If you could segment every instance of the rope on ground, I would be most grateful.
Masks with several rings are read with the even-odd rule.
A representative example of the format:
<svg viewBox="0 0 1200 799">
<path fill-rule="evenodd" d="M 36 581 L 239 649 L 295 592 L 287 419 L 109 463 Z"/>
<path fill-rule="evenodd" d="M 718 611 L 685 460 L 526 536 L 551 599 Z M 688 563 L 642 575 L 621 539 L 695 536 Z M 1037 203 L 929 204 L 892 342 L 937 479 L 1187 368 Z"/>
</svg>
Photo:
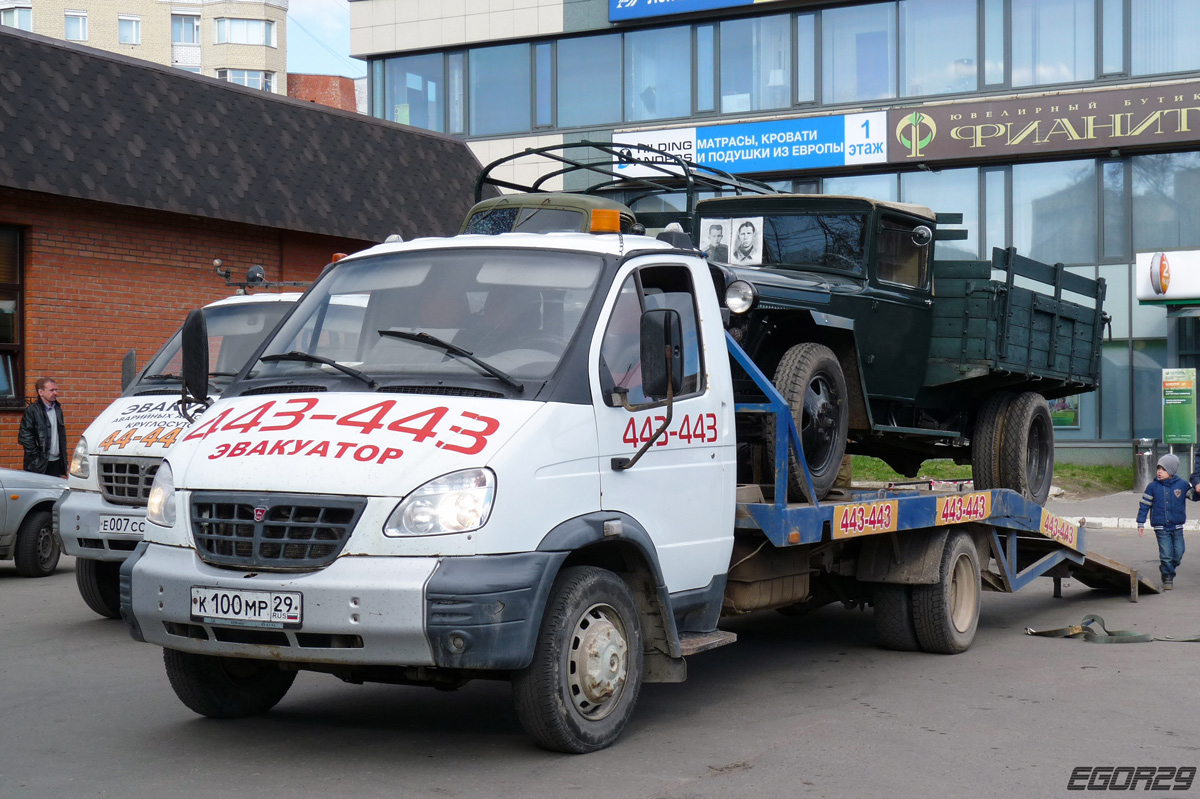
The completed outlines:
<svg viewBox="0 0 1200 799">
<path fill-rule="evenodd" d="M 1060 628 L 1044 630 L 1035 630 L 1026 626 L 1025 631 L 1027 635 L 1055 638 L 1070 638 L 1081 637 L 1087 642 L 1107 644 L 1114 643 L 1141 643 L 1154 641 L 1175 642 L 1200 642 L 1200 635 L 1180 637 L 1172 636 L 1157 637 L 1129 630 L 1108 630 L 1102 617 L 1090 613 L 1084 617 L 1080 624 Z"/>
</svg>

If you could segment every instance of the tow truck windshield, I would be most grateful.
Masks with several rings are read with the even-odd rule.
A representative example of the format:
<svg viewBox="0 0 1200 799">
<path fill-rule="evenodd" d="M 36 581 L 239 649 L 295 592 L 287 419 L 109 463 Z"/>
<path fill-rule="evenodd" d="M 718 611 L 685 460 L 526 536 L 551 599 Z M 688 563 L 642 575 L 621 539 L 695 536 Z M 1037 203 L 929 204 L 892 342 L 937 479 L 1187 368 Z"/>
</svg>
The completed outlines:
<svg viewBox="0 0 1200 799">
<path fill-rule="evenodd" d="M 312 288 L 265 349 L 263 359 L 248 373 L 250 378 L 312 376 L 315 369 L 333 376 L 338 372 L 314 358 L 306 361 L 288 353 L 307 353 L 377 378 L 418 375 L 445 378 L 488 375 L 512 387 L 522 380 L 547 379 L 556 368 L 594 292 L 604 261 L 594 254 L 493 248 L 408 252 L 352 259 L 341 262 Z"/>
<path fill-rule="evenodd" d="M 249 302 L 241 304 L 220 305 L 204 309 L 212 368 L 209 374 L 211 384 L 219 389 L 224 389 L 254 351 L 292 306 L 291 302 Z M 126 393 L 135 394 L 151 385 L 160 389 L 165 385 L 178 384 L 182 370 L 181 336 L 178 331 L 148 365 L 139 379 L 128 388 Z"/>
</svg>

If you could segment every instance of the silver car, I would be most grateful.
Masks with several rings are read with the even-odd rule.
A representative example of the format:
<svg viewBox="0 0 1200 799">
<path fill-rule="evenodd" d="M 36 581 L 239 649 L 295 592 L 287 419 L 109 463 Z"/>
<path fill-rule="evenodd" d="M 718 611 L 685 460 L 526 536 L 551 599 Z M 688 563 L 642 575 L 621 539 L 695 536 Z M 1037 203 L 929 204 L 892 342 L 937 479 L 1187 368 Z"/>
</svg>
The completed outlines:
<svg viewBox="0 0 1200 799">
<path fill-rule="evenodd" d="M 0 469 L 0 559 L 14 558 L 18 574 L 27 577 L 42 577 L 51 574 L 57 568 L 62 546 L 53 526 L 53 506 L 67 488 L 67 481 L 61 478 L 4 468 Z"/>
</svg>

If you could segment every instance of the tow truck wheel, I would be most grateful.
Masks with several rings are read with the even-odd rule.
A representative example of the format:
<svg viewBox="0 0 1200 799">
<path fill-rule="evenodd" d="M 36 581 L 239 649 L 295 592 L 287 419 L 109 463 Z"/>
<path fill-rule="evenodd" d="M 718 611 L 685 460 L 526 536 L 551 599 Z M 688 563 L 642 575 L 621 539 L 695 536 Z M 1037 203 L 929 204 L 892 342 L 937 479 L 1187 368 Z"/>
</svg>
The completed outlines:
<svg viewBox="0 0 1200 799">
<path fill-rule="evenodd" d="M 1000 483 L 1000 456 L 1005 413 L 1014 396 L 1011 392 L 997 391 L 988 396 L 979 409 L 971 440 L 972 477 L 974 489 L 984 490 L 1002 487 Z"/>
<path fill-rule="evenodd" d="M 1038 504 L 1044 504 L 1048 498 L 1053 474 L 1054 454 L 1054 439 L 1052 419 L 1046 399 L 1036 392 L 1025 392 L 1016 396 L 1005 411 L 1001 444 L 999 481 L 1000 487 L 1012 489 Z"/>
<path fill-rule="evenodd" d="M 58 564 L 61 552 L 61 547 L 53 529 L 51 513 L 43 510 L 30 513 L 22 522 L 17 533 L 14 559 L 17 573 L 25 577 L 45 577 L 54 572 Z"/>
<path fill-rule="evenodd" d="M 981 589 L 980 569 L 976 547 L 970 536 L 963 532 L 949 534 L 944 546 L 940 567 L 939 582 L 932 585 L 920 585 L 912 587 L 913 603 L 913 619 L 917 639 L 923 651 L 939 654 L 955 654 L 965 651 L 972 643 L 978 625 Z"/>
<path fill-rule="evenodd" d="M 878 644 L 882 648 L 899 651 L 917 651 L 920 647 L 916 634 L 913 617 L 912 589 L 909 585 L 889 584 L 876 584 L 874 591 L 874 622 Z"/>
<path fill-rule="evenodd" d="M 81 558 L 76 558 L 75 573 L 78 590 L 88 607 L 101 616 L 112 619 L 120 619 L 119 600 L 119 573 L 121 561 L 103 561 Z"/>
<path fill-rule="evenodd" d="M 229 719 L 245 718 L 266 713 L 284 697 L 296 678 L 296 672 L 281 669 L 276 662 L 202 655 L 164 648 L 164 663 L 170 683 L 178 697 L 188 708 L 201 715 L 212 718 Z"/>
<path fill-rule="evenodd" d="M 834 353 L 826 346 L 811 342 L 804 342 L 794 346 L 785 353 L 776 370 L 773 382 L 791 408 L 816 496 L 812 498 L 818 501 L 826 496 L 836 480 L 847 445 L 849 413 L 846 382 L 840 365 Z M 804 501 L 808 491 L 800 463 L 789 450 L 788 473 L 790 500 Z M 775 441 L 772 433 L 767 442 L 768 458 L 773 465 Z"/>
<path fill-rule="evenodd" d="M 637 607 L 626 584 L 614 573 L 595 567 L 567 567 L 557 577 L 548 601 L 530 665 L 512 675 L 514 705 L 524 730 L 543 748 L 566 753 L 586 753 L 607 747 L 617 739 L 631 716 L 640 691 L 643 671 L 642 635 Z"/>
</svg>

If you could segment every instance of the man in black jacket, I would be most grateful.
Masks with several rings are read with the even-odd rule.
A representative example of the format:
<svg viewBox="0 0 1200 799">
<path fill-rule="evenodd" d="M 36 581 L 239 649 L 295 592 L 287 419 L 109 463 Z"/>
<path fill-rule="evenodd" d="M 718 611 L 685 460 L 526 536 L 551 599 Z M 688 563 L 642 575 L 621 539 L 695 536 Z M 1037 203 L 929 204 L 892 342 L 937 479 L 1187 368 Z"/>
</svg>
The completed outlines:
<svg viewBox="0 0 1200 799">
<path fill-rule="evenodd" d="M 58 390 L 56 381 L 41 376 L 36 382 L 38 398 L 26 408 L 19 429 L 18 442 L 24 449 L 24 470 L 53 476 L 66 477 L 67 471 L 66 434 L 62 409 L 57 400 Z"/>
</svg>

